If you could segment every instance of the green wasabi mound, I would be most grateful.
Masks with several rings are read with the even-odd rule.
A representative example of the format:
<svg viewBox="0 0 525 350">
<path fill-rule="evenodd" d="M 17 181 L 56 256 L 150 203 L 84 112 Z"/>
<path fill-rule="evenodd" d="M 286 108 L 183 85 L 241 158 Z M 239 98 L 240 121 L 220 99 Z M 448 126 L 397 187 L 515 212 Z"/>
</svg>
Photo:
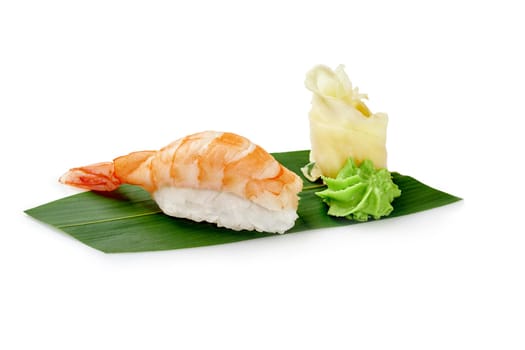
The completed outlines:
<svg viewBox="0 0 525 350">
<path fill-rule="evenodd" d="M 353 159 L 349 158 L 344 166 L 338 173 L 336 178 L 322 177 L 323 181 L 327 185 L 327 189 L 316 193 L 329 207 L 328 214 L 337 217 L 346 217 L 347 219 L 359 221 L 367 221 L 371 217 L 375 219 L 379 219 L 383 216 L 387 216 L 392 212 L 393 208 L 391 204 L 393 199 L 400 196 L 401 192 L 397 185 L 392 181 L 392 177 L 389 171 L 383 168 L 375 170 L 373 162 L 369 160 L 364 160 L 358 168 Z"/>
</svg>

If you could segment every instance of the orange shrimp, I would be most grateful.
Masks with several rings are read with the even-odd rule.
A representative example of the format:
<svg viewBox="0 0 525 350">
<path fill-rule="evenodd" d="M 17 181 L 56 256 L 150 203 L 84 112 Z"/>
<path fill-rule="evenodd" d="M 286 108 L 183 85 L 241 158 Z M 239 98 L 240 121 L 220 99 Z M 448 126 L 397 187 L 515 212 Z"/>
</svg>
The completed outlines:
<svg viewBox="0 0 525 350">
<path fill-rule="evenodd" d="M 270 210 L 297 209 L 298 203 L 298 194 L 302 188 L 302 181 L 297 175 L 280 164 L 267 152 L 244 137 L 232 133 L 222 132 L 206 131 L 184 137 L 157 151 L 140 151 L 116 158 L 113 162 L 105 162 L 82 167 L 73 168 L 60 178 L 61 183 L 96 191 L 111 191 L 116 189 L 122 184 L 138 185 L 153 194 L 159 189 L 169 187 L 227 192 L 248 200 Z"/>
</svg>

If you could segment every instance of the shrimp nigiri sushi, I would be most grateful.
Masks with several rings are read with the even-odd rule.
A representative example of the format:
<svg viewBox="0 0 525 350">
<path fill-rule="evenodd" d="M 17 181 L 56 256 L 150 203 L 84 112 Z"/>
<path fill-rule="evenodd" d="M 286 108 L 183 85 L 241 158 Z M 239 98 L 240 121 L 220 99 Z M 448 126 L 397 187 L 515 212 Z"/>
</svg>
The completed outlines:
<svg viewBox="0 0 525 350">
<path fill-rule="evenodd" d="M 244 137 L 232 133 L 207 131 L 186 136 L 157 151 L 140 151 L 116 158 L 113 162 L 106 162 L 71 169 L 60 178 L 61 183 L 96 191 L 113 191 L 123 184 L 139 185 L 150 193 L 163 212 L 168 215 L 198 221 L 205 221 L 234 230 L 255 230 L 261 232 L 283 233 L 294 225 L 297 218 L 298 194 L 302 189 L 302 181 L 297 175 L 280 164 L 267 152 Z"/>
</svg>

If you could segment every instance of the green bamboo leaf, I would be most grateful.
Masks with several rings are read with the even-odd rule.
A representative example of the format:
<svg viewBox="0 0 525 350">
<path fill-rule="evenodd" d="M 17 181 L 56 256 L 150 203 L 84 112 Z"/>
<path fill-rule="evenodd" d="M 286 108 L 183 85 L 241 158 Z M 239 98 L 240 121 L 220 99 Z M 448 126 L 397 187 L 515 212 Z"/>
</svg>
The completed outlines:
<svg viewBox="0 0 525 350">
<path fill-rule="evenodd" d="M 193 222 L 189 220 L 170 217 L 163 214 L 147 192 L 137 186 L 125 185 L 110 193 L 96 192 L 84 192 L 39 206 L 25 211 L 29 215 L 66 233 L 92 247 L 107 253 L 152 251 L 176 249 L 220 244 L 278 235 L 248 231 L 234 231 L 217 227 L 213 224 Z M 288 168 L 300 175 L 305 184 L 298 209 L 299 217 L 295 225 L 288 233 L 300 232 L 307 230 L 355 224 L 360 222 L 327 216 L 327 206 L 314 194 L 325 186 L 319 183 L 311 183 L 305 180 L 300 170 L 308 161 L 308 151 L 294 151 L 273 154 L 275 158 Z M 394 211 L 385 219 L 414 213 L 452 203 L 461 199 L 460 198 L 429 187 L 411 177 L 393 173 L 393 179 L 402 191 L 402 195 L 393 201 Z"/>
</svg>

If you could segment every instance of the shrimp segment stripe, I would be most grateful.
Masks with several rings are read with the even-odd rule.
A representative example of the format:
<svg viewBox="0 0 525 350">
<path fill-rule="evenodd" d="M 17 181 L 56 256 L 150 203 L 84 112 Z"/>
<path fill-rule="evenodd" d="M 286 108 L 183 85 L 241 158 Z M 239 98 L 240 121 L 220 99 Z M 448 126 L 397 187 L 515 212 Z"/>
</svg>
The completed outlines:
<svg viewBox="0 0 525 350">
<path fill-rule="evenodd" d="M 195 188 L 219 190 L 233 184 L 232 177 L 237 181 L 243 180 L 245 186 L 250 179 L 270 179 L 277 178 L 282 172 L 277 162 L 271 158 L 265 156 L 265 151 L 246 139 L 235 134 L 210 132 L 203 136 L 197 137 L 190 135 L 172 144 L 160 152 L 167 153 L 163 160 L 170 159 L 170 170 L 169 177 L 176 185 Z M 266 165 L 265 174 L 255 172 L 261 165 Z M 232 174 L 235 170 L 238 174 Z"/>
</svg>

